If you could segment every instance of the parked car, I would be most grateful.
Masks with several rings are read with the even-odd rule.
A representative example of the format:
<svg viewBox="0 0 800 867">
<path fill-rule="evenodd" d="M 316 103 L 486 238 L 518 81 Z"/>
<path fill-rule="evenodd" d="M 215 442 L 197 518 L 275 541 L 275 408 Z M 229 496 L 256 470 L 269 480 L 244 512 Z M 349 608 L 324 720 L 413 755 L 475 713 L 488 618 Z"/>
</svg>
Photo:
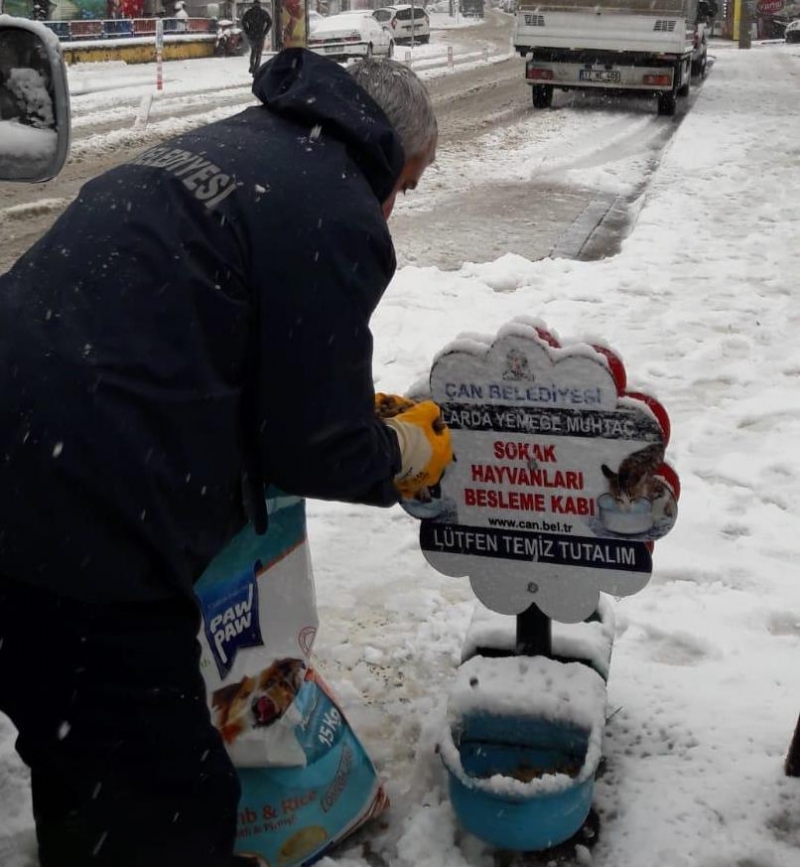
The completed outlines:
<svg viewBox="0 0 800 867">
<path fill-rule="evenodd" d="M 308 23 L 309 33 L 316 29 L 316 26 L 320 23 L 325 20 L 325 16 L 314 10 L 308 10 Z"/>
<path fill-rule="evenodd" d="M 788 24 L 785 29 L 784 34 L 785 41 L 788 43 L 795 43 L 800 42 L 800 19 L 796 19 Z"/>
<path fill-rule="evenodd" d="M 338 61 L 344 61 L 354 58 L 377 56 L 393 57 L 395 41 L 389 29 L 381 25 L 373 16 L 369 10 L 346 12 L 328 16 L 315 25 L 308 41 L 309 49 Z"/>
<path fill-rule="evenodd" d="M 412 7 L 411 5 L 404 4 L 383 7 L 374 11 L 373 16 L 378 22 L 390 28 L 396 42 L 410 42 L 413 34 L 414 41 L 421 43 L 429 43 L 430 35 L 430 23 L 428 14 L 422 5 Z"/>
</svg>

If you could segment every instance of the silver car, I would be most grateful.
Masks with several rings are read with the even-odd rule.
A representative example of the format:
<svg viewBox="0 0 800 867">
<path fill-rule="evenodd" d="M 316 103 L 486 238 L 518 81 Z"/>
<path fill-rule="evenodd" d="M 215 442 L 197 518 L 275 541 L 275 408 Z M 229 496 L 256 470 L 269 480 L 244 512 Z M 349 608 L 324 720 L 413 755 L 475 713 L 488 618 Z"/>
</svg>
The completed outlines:
<svg viewBox="0 0 800 867">
<path fill-rule="evenodd" d="M 375 20 L 369 10 L 346 12 L 328 16 L 316 23 L 308 38 L 308 47 L 316 53 L 324 55 L 341 62 L 351 59 L 376 56 L 393 56 L 395 40 L 390 30 Z"/>
</svg>

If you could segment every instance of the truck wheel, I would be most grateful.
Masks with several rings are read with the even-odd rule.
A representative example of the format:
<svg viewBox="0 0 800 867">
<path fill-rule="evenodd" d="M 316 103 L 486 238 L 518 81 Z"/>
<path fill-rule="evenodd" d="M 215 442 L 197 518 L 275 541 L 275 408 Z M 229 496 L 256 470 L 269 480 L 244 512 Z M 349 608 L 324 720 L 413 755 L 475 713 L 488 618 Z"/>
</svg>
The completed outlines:
<svg viewBox="0 0 800 867">
<path fill-rule="evenodd" d="M 553 87 L 546 85 L 534 85 L 532 88 L 532 99 L 533 107 L 541 109 L 548 108 L 552 105 L 553 91 Z"/>
<path fill-rule="evenodd" d="M 658 114 L 662 116 L 673 116 L 676 110 L 677 102 L 676 96 L 674 92 L 670 92 L 666 93 L 661 93 L 658 98 Z"/>
</svg>

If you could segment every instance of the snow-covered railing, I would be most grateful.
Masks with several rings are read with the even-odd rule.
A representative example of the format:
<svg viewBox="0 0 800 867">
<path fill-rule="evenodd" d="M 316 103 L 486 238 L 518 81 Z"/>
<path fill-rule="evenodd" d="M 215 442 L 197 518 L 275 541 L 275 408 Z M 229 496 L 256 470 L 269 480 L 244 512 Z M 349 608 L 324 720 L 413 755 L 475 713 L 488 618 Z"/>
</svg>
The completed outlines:
<svg viewBox="0 0 800 867">
<path fill-rule="evenodd" d="M 157 18 L 134 18 L 132 19 L 79 20 L 65 21 L 46 21 L 42 23 L 54 32 L 61 42 L 144 37 L 155 37 Z M 165 35 L 189 34 L 193 33 L 206 34 L 215 32 L 216 26 L 214 19 L 204 18 L 164 18 L 163 22 Z"/>
</svg>

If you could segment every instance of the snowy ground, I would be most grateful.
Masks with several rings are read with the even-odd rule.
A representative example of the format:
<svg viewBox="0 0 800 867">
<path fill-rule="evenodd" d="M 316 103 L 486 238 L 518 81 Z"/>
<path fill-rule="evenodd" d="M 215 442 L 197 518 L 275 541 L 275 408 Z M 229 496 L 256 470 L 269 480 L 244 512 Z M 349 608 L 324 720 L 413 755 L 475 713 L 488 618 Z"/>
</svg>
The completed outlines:
<svg viewBox="0 0 800 867">
<path fill-rule="evenodd" d="M 782 763 L 800 707 L 800 540 L 796 534 L 800 505 L 800 370 L 798 278 L 800 271 L 800 101 L 800 46 L 764 45 L 747 52 L 714 42 L 715 66 L 648 183 L 636 224 L 617 256 L 594 263 L 549 258 L 534 263 L 513 255 L 447 273 L 428 266 L 401 268 L 374 318 L 377 388 L 401 392 L 427 374 L 434 354 L 462 331 L 492 332 L 516 315 L 537 315 L 564 337 L 599 336 L 619 351 L 633 384 L 659 397 L 673 420 L 669 456 L 682 480 L 678 526 L 655 548 L 653 580 L 638 595 L 614 602 L 617 630 L 610 671 L 604 752 L 608 767 L 595 786 L 595 804 L 602 821 L 600 841 L 583 863 L 603 867 L 794 867 L 800 864 L 800 781 L 782 776 Z M 458 829 L 447 797 L 444 774 L 433 748 L 442 729 L 448 687 L 453 681 L 474 600 L 466 580 L 440 576 L 427 565 L 418 549 L 415 522 L 404 513 L 311 502 L 309 531 L 316 572 L 321 624 L 317 645 L 318 665 L 337 691 L 387 782 L 394 806 L 383 829 L 377 827 L 324 863 L 341 867 L 493 867 L 494 854 Z M 0 864 L 11 867 L 36 864 L 26 775 L 13 754 L 13 730 L 0 719 Z M 520 173 L 547 171 L 547 164 L 528 162 L 519 154 Z"/>
</svg>

